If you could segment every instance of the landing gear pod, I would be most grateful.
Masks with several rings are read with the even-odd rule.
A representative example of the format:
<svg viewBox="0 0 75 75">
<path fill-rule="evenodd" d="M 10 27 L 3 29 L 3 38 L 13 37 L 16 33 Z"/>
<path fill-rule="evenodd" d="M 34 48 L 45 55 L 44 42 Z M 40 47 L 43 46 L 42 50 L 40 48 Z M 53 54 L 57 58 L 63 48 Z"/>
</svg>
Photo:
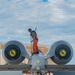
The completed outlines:
<svg viewBox="0 0 75 75">
<path fill-rule="evenodd" d="M 52 45 L 50 50 L 53 50 L 54 54 L 55 55 L 51 57 L 52 61 L 56 63 L 57 64 L 66 64 L 67 63 L 72 59 L 73 55 L 73 50 L 71 46 L 68 42 L 64 41 L 58 41 L 56 42 Z"/>
<path fill-rule="evenodd" d="M 2 54 L 5 61 L 9 64 L 17 64 L 21 63 L 24 59 L 25 57 L 22 56 L 23 52 L 24 54 L 25 48 L 23 45 L 24 44 L 19 43 L 21 42 L 15 41 L 11 41 L 7 42 L 4 46 L 3 51 L 2 49 Z"/>
</svg>

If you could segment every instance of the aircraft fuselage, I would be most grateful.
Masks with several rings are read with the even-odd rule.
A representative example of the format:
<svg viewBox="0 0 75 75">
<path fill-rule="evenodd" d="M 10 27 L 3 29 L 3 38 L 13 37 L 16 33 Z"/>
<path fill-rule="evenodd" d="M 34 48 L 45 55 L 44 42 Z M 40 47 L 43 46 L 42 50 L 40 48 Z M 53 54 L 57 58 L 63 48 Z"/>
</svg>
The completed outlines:
<svg viewBox="0 0 75 75">
<path fill-rule="evenodd" d="M 31 70 L 32 70 L 36 71 L 45 70 L 45 65 L 47 65 L 48 64 L 46 59 L 44 57 L 43 53 L 39 52 L 39 54 L 34 54 L 32 55 L 30 61 L 29 59 L 29 64 L 32 65 Z"/>
</svg>

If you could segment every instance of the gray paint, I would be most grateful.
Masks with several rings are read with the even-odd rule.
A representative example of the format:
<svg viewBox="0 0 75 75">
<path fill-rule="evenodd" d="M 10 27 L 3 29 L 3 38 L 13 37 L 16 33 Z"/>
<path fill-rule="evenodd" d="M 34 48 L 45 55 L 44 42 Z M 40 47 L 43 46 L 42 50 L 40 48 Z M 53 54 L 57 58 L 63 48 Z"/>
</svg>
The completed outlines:
<svg viewBox="0 0 75 75">
<path fill-rule="evenodd" d="M 0 71 L 0 75 L 22 75 L 22 71 Z"/>
<path fill-rule="evenodd" d="M 58 72 L 53 72 L 53 75 L 75 75 L 75 71 L 56 71 Z"/>
</svg>

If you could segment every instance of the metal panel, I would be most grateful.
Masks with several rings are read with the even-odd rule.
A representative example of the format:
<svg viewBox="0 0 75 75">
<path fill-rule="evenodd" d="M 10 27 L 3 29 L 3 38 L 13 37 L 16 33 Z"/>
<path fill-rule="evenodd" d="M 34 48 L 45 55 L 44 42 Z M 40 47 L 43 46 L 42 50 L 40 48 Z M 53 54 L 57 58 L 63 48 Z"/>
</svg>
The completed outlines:
<svg viewBox="0 0 75 75">
<path fill-rule="evenodd" d="M 52 70 L 52 72 L 57 71 L 75 71 L 75 65 L 45 65 L 46 69 L 46 70 L 51 72 Z"/>
<path fill-rule="evenodd" d="M 0 65 L 0 71 L 29 71 L 31 67 L 31 65 Z"/>
<path fill-rule="evenodd" d="M 53 72 L 53 75 L 75 75 L 75 71 L 56 71 L 58 72 Z"/>
<path fill-rule="evenodd" d="M 22 72 L 23 71 L 0 71 L 0 75 L 23 75 Z"/>
</svg>

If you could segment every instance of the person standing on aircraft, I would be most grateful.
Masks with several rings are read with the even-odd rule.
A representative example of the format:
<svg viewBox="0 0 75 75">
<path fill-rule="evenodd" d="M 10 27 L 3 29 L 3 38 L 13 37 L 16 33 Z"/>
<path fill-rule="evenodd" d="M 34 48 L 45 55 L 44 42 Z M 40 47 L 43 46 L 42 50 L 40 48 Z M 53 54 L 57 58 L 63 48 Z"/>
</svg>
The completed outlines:
<svg viewBox="0 0 75 75">
<path fill-rule="evenodd" d="M 36 31 L 33 31 L 30 27 L 28 30 L 30 33 L 31 38 L 32 38 L 31 42 L 33 42 L 33 49 L 32 54 L 36 54 L 34 53 L 38 54 L 39 53 L 37 43 L 38 45 L 38 37 Z"/>
</svg>

